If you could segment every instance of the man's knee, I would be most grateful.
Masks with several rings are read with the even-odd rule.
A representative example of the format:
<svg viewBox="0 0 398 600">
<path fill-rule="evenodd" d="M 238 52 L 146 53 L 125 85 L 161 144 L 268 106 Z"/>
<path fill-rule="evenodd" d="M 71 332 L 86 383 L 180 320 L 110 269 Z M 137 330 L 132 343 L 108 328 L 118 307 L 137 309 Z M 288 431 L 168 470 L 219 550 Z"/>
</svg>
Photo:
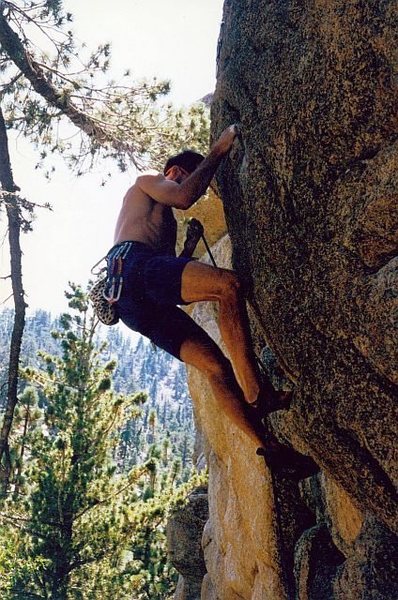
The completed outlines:
<svg viewBox="0 0 398 600">
<path fill-rule="evenodd" d="M 205 368 L 205 374 L 210 380 L 214 379 L 219 381 L 222 380 L 226 380 L 230 378 L 233 371 L 232 366 L 230 362 L 224 355 L 221 354 L 216 356 L 213 355 L 210 360 L 206 363 Z"/>
<path fill-rule="evenodd" d="M 224 297 L 235 297 L 239 296 L 241 284 L 239 279 L 235 272 L 231 271 L 224 271 L 222 274 L 222 292 Z"/>
<path fill-rule="evenodd" d="M 209 336 L 202 331 L 202 334 L 188 338 L 182 344 L 180 350 L 180 357 L 182 361 L 197 368 L 203 373 L 208 376 L 222 376 L 227 373 L 232 368 L 230 363 L 221 350 Z"/>
</svg>

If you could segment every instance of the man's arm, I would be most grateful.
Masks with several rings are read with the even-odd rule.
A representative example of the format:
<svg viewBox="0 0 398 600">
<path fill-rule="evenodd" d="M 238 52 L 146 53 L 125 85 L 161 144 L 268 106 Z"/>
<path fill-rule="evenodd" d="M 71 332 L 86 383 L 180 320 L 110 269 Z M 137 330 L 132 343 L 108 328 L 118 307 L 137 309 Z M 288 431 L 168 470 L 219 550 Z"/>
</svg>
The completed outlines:
<svg viewBox="0 0 398 600">
<path fill-rule="evenodd" d="M 199 199 L 204 194 L 212 179 L 216 170 L 222 159 L 229 151 L 237 134 L 237 127 L 231 124 L 221 135 L 206 158 L 202 161 L 192 174 L 191 174 L 180 184 L 174 181 L 169 180 L 161 175 L 142 175 L 137 178 L 137 185 L 149 196 L 158 202 L 182 209 L 187 209 Z"/>
</svg>

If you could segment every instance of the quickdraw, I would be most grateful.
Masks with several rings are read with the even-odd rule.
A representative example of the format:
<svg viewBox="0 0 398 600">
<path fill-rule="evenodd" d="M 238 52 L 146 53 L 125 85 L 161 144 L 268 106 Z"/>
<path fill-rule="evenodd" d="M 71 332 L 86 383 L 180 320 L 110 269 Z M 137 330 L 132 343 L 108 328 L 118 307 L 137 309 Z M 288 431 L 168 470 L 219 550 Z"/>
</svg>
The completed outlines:
<svg viewBox="0 0 398 600">
<path fill-rule="evenodd" d="M 122 269 L 123 261 L 132 246 L 132 242 L 126 241 L 127 242 L 122 242 L 112 248 L 105 258 L 107 263 L 107 283 L 102 296 L 111 304 L 115 303 L 119 300 L 122 291 L 123 283 Z M 101 261 L 92 267 L 95 268 Z"/>
<path fill-rule="evenodd" d="M 103 256 L 91 269 L 91 273 L 95 276 L 100 276 L 105 270 L 106 272 L 106 266 L 96 271 L 95 270 L 97 266 L 101 264 L 105 259 L 106 261 L 106 256 Z"/>
<path fill-rule="evenodd" d="M 91 269 L 91 273 L 96 276 L 101 276 L 106 271 L 107 273 L 106 284 L 102 293 L 103 298 L 110 304 L 117 302 L 120 298 L 123 284 L 122 270 L 123 260 L 127 255 L 132 245 L 132 241 L 126 241 L 118 244 L 111 249 L 106 256 L 102 257 Z M 96 268 L 104 261 L 106 261 L 106 266 L 96 270 Z"/>
</svg>

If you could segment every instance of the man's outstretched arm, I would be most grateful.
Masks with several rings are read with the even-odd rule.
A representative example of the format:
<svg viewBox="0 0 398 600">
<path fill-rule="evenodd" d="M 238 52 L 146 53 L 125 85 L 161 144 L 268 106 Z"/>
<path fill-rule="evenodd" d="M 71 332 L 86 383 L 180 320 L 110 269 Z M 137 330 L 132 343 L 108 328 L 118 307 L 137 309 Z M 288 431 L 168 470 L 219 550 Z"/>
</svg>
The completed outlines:
<svg viewBox="0 0 398 600">
<path fill-rule="evenodd" d="M 182 209 L 187 209 L 199 199 L 204 194 L 210 183 L 222 159 L 229 151 L 238 132 L 236 125 L 230 125 L 221 135 L 213 145 L 208 155 L 199 165 L 181 184 L 167 179 L 161 175 L 142 175 L 137 178 L 137 185 L 149 196 L 158 202 Z"/>
</svg>

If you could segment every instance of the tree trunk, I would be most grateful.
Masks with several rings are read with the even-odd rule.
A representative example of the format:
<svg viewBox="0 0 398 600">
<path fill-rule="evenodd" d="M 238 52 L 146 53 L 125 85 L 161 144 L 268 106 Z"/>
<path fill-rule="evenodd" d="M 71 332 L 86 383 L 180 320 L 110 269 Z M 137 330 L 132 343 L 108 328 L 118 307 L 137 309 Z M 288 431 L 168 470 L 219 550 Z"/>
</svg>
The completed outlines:
<svg viewBox="0 0 398 600">
<path fill-rule="evenodd" d="M 25 312 L 26 306 L 22 281 L 21 257 L 22 253 L 20 245 L 21 217 L 15 192 L 18 189 L 14 182 L 8 149 L 7 133 L 2 111 L 0 106 L 0 180 L 2 191 L 7 193 L 5 199 L 8 222 L 8 230 L 11 264 L 11 277 L 15 311 L 13 328 L 10 347 L 7 397 L 4 417 L 0 433 L 0 479 L 1 493 L 5 493 L 8 487 L 11 468 L 11 463 L 8 450 L 8 442 L 13 420 L 15 407 L 18 400 L 17 396 L 18 374 L 21 345 L 25 322 Z"/>
<path fill-rule="evenodd" d="M 20 491 L 23 466 L 23 462 L 26 443 L 26 439 L 30 420 L 30 407 L 31 406 L 27 405 L 22 436 L 21 444 L 21 448 L 19 458 L 18 466 L 15 473 L 15 481 L 14 496 L 16 499 Z"/>
</svg>

